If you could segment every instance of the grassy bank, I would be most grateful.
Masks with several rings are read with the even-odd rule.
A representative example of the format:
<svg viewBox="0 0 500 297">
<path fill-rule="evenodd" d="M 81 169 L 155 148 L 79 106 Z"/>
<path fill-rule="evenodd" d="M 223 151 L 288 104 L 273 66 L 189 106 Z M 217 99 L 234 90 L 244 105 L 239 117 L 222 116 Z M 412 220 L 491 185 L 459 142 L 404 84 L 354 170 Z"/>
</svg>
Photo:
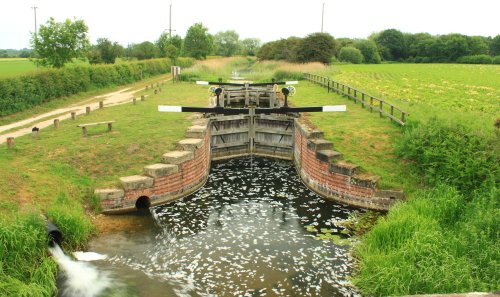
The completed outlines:
<svg viewBox="0 0 500 297">
<path fill-rule="evenodd" d="M 55 265 L 46 254 L 46 240 L 41 214 L 45 214 L 57 224 L 66 236 L 64 244 L 67 249 L 80 248 L 95 231 L 87 216 L 98 204 L 93 195 L 93 189 L 116 185 L 120 176 L 131 175 L 141 173 L 144 165 L 158 162 L 161 155 L 175 147 L 176 142 L 184 137 L 185 129 L 192 124 L 188 114 L 170 114 L 157 112 L 157 104 L 207 105 L 208 101 L 205 88 L 184 83 L 174 85 L 170 82 L 163 86 L 161 93 L 154 95 L 153 90 L 137 93 L 149 95 L 146 101 L 139 101 L 137 105 L 128 104 L 94 111 L 89 116 L 79 116 L 76 121 L 62 121 L 59 129 L 49 128 L 40 131 L 40 139 L 34 139 L 29 135 L 17 138 L 15 148 L 8 151 L 4 145 L 0 146 L 0 179 L 7 182 L 0 183 L 0 296 L 52 296 L 55 289 Z M 88 138 L 83 138 L 81 128 L 76 128 L 77 124 L 103 121 L 116 120 L 112 132 L 108 133 L 105 126 L 90 127 Z M 17 267 L 27 267 L 20 271 Z"/>
<path fill-rule="evenodd" d="M 26 74 L 35 71 L 36 67 L 34 63 L 28 59 L 18 58 L 6 58 L 8 59 L 2 58 L 4 59 L 0 59 L 0 79 L 8 77 L 11 77 Z"/>
</svg>

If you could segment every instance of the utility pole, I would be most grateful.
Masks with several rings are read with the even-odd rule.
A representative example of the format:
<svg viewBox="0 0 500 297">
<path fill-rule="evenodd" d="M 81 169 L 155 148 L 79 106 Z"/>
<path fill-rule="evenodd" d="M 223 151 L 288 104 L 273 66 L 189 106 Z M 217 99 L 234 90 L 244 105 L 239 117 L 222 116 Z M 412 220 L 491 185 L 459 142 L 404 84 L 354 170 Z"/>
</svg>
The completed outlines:
<svg viewBox="0 0 500 297">
<path fill-rule="evenodd" d="M 321 33 L 323 33 L 323 29 L 324 15 L 324 11 L 325 3 L 323 3 L 322 6 L 322 11 L 321 26 Z"/>
<path fill-rule="evenodd" d="M 172 36 L 172 26 L 171 22 L 172 18 L 172 4 L 170 4 L 169 9 L 169 37 L 171 40 Z"/>
<path fill-rule="evenodd" d="M 34 43 L 36 46 L 37 42 L 37 17 L 36 12 L 38 8 L 37 6 L 32 6 L 34 7 L 30 7 L 34 10 L 34 22 L 35 28 Z M 35 58 L 37 57 L 36 51 L 36 47 L 35 46 L 34 51 Z M 38 61 L 35 59 L 35 64 L 38 69 Z"/>
</svg>

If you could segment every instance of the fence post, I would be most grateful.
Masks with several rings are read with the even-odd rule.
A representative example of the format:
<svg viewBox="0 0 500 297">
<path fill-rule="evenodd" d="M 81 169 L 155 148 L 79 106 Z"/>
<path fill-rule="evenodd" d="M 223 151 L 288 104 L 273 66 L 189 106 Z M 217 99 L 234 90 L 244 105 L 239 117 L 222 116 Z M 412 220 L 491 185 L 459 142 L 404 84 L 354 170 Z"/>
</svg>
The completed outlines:
<svg viewBox="0 0 500 297">
<path fill-rule="evenodd" d="M 394 112 L 394 107 L 395 106 L 391 105 L 391 112 L 390 110 L 391 116 L 393 116 Z M 391 119 L 391 123 L 393 121 L 392 117 Z"/>
<path fill-rule="evenodd" d="M 374 97 L 370 96 L 370 112 L 374 111 L 373 110 L 373 98 Z"/>
<path fill-rule="evenodd" d="M 104 106 L 104 105 L 103 101 L 100 101 L 99 103 L 99 107 L 101 110 Z"/>
<path fill-rule="evenodd" d="M 354 89 L 354 103 L 357 103 L 357 91 L 358 90 Z"/>
<path fill-rule="evenodd" d="M 59 128 L 60 124 L 60 123 L 59 119 L 54 119 L 53 124 L 54 124 L 54 128 L 57 129 Z"/>
<path fill-rule="evenodd" d="M 89 115 L 91 110 L 90 106 L 87 106 L 86 109 L 86 114 Z"/>
<path fill-rule="evenodd" d="M 141 95 L 141 101 L 145 101 L 145 95 Z"/>
<path fill-rule="evenodd" d="M 382 117 L 383 116 L 382 112 L 383 106 L 383 102 L 381 101 L 379 101 L 379 116 Z"/>
<path fill-rule="evenodd" d="M 71 119 L 74 120 L 76 119 L 76 112 L 71 112 Z"/>
<path fill-rule="evenodd" d="M 136 99 L 137 98 L 133 97 L 133 105 L 136 105 Z"/>
<path fill-rule="evenodd" d="M 351 89 L 349 85 L 348 87 L 348 99 L 350 99 L 351 95 Z"/>
<path fill-rule="evenodd" d="M 402 112 L 401 116 L 401 120 L 404 124 L 405 120 L 405 112 Z"/>
<path fill-rule="evenodd" d="M 14 147 L 14 137 L 8 137 L 7 140 L 7 148 L 10 149 Z"/>
<path fill-rule="evenodd" d="M 362 103 L 362 108 L 366 107 L 365 106 L 365 95 L 366 94 L 362 93 L 362 101 L 361 105 Z"/>
<path fill-rule="evenodd" d="M 328 88 L 328 93 L 330 93 L 330 80 L 328 80 L 328 85 L 327 90 Z"/>
<path fill-rule="evenodd" d="M 337 81 L 336 86 L 337 84 L 336 91 L 337 89 L 337 94 L 341 94 L 340 93 L 339 83 Z"/>
</svg>

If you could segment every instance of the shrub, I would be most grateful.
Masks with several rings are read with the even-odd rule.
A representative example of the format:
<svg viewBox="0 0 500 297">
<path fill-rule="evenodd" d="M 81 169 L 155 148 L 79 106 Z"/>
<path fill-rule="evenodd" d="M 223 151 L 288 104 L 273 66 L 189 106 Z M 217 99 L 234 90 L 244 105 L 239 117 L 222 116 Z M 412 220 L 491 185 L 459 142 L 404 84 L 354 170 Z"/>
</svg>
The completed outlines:
<svg viewBox="0 0 500 297">
<path fill-rule="evenodd" d="M 493 62 L 493 58 L 488 55 L 482 54 L 484 55 L 482 55 L 462 56 L 457 59 L 457 63 L 470 64 L 492 64 Z"/>
<path fill-rule="evenodd" d="M 274 73 L 274 77 L 277 81 L 294 80 L 302 80 L 303 78 L 303 73 L 298 71 L 293 71 L 279 70 Z"/>
<path fill-rule="evenodd" d="M 403 136 L 395 147 L 396 154 L 415 162 L 415 166 L 422 175 L 427 186 L 434 186 L 440 183 L 445 183 L 456 187 L 462 192 L 470 192 L 477 188 L 491 176 L 499 176 L 499 165 L 497 157 L 498 150 L 494 133 L 476 130 L 458 123 L 446 123 L 433 117 L 428 123 L 413 123 L 406 126 Z"/>
<path fill-rule="evenodd" d="M 162 59 L 125 63 L 113 65 L 77 66 L 46 70 L 23 76 L 12 78 L 0 79 L 0 117 L 21 111 L 54 99 L 82 92 L 87 91 L 93 88 L 102 88 L 115 85 L 120 85 L 140 80 L 140 79 L 164 73 L 169 73 L 171 64 L 169 60 Z M 176 60 L 181 67 L 187 67 L 193 64 L 193 59 L 184 58 Z"/>
<path fill-rule="evenodd" d="M 492 60 L 493 64 L 500 64 L 500 56 L 494 56 Z"/>
<path fill-rule="evenodd" d="M 345 62 L 347 62 L 355 64 L 360 64 L 363 60 L 363 56 L 360 50 L 356 48 L 352 47 L 343 47 L 340 51 L 339 56 L 339 60 Z"/>
</svg>

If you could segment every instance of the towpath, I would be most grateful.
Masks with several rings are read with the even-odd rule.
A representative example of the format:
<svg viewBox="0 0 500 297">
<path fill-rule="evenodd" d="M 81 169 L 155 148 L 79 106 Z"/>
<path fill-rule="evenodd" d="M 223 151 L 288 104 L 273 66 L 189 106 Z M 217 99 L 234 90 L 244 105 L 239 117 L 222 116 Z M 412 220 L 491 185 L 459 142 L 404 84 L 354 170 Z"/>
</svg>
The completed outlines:
<svg viewBox="0 0 500 297">
<path fill-rule="evenodd" d="M 61 108 L 45 113 L 23 120 L 6 125 L 0 126 L 0 144 L 6 143 L 8 137 L 19 137 L 31 133 L 32 127 L 37 126 L 40 130 L 54 124 L 54 119 L 64 120 L 71 117 L 71 112 L 75 112 L 78 115 L 85 114 L 87 105 L 93 110 L 99 108 L 99 101 L 103 101 L 104 107 L 112 106 L 127 103 L 132 101 L 134 94 L 141 90 L 140 88 L 135 89 L 129 88 L 125 88 L 120 90 L 86 99 L 67 107 Z"/>
</svg>

